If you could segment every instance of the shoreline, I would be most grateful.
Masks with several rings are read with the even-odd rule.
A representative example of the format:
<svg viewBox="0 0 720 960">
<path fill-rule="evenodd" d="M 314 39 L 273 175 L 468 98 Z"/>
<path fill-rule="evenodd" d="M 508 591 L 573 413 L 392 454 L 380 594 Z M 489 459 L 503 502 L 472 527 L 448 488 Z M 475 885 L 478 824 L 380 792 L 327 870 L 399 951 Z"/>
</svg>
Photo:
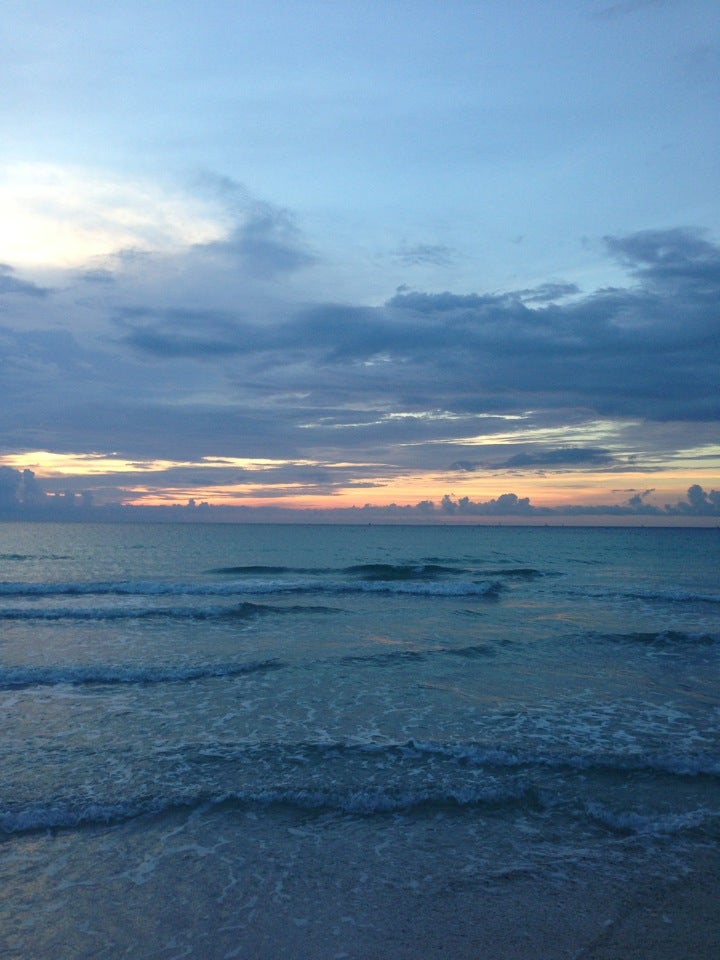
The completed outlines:
<svg viewBox="0 0 720 960">
<path fill-rule="evenodd" d="M 382 901 L 369 908 L 363 917 L 348 915 L 338 918 L 353 925 L 352 949 L 334 949 L 330 934 L 337 926 L 337 914 L 303 924 L 288 917 L 278 926 L 279 917 L 268 917 L 243 941 L 237 957 L 271 960 L 279 956 L 292 956 L 297 960 L 503 960 L 677 960 L 715 960 L 720 939 L 720 912 L 718 906 L 720 871 L 716 856 L 710 851 L 699 851 L 687 876 L 662 882 L 646 879 L 625 883 L 592 877 L 548 885 L 542 878 L 513 874 L 487 882 L 451 880 L 439 894 L 404 894 L 382 890 Z"/>
<path fill-rule="evenodd" d="M 444 857 L 429 855 L 432 830 L 413 857 L 386 857 L 378 849 L 394 842 L 384 829 L 370 831 L 361 847 L 348 848 L 325 842 L 300 820 L 296 824 L 202 817 L 152 818 L 111 828 L 113 850 L 123 855 L 112 863 L 102 858 L 110 837 L 99 827 L 19 839 L 16 854 L 28 865 L 12 882 L 6 877 L 0 953 L 9 960 L 25 960 L 30 956 L 62 956 L 67 960 L 110 960 L 130 954 L 137 960 L 165 960 L 173 956 L 211 960 L 418 960 L 715 960 L 720 936 L 720 861 L 709 845 L 684 853 L 662 879 L 663 853 L 625 880 L 580 863 L 561 877 L 518 867 L 482 874 L 464 873 L 448 847 Z"/>
</svg>

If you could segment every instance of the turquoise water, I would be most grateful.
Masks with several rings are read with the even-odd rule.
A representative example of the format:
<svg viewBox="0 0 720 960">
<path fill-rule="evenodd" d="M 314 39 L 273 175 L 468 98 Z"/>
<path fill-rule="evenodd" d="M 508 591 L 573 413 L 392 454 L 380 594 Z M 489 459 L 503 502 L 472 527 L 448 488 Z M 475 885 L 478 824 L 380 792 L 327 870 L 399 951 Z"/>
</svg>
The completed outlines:
<svg viewBox="0 0 720 960">
<path fill-rule="evenodd" d="M 610 881 L 682 872 L 692 850 L 716 844 L 719 819 L 720 536 L 716 530 L 541 528 L 3 524 L 0 528 L 0 850 L 4 894 L 0 914 L 10 956 L 37 956 L 58 948 L 51 930 L 74 931 L 69 956 L 119 956 L 117 938 L 131 928 L 127 956 L 237 956 L 263 902 L 307 920 L 308 902 L 328 897 L 361 898 L 422 889 L 449 868 L 466 883 L 490 883 L 519 871 L 552 884 L 604 872 Z M 123 907 L 145 898 L 163 920 L 145 937 Z M 325 956 L 353 956 L 351 934 L 340 925 Z M 218 913 L 235 918 L 221 934 L 206 918 Z M 94 921 L 99 901 L 116 925 L 110 930 Z M 177 897 L 185 903 L 183 917 L 169 909 Z"/>
</svg>

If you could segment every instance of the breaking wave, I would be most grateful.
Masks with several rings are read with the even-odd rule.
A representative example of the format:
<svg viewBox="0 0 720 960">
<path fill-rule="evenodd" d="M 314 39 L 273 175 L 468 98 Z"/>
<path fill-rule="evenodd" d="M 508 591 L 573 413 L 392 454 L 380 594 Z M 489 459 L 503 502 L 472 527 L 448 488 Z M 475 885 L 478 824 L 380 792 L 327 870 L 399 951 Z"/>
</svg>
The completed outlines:
<svg viewBox="0 0 720 960">
<path fill-rule="evenodd" d="M 252 579 L 221 583 L 145 581 L 36 583 L 0 583 L 0 596 L 11 598 L 41 598 L 57 596 L 218 596 L 288 594 L 331 594 L 389 593 L 452 597 L 458 596 L 491 597 L 497 595 L 502 588 L 501 582 L 488 580 L 426 581 L 401 578 L 395 580 L 375 579 L 354 581 L 338 579 Z"/>
<path fill-rule="evenodd" d="M 177 683 L 214 678 L 228 678 L 280 669 L 286 665 L 277 659 L 237 664 L 223 664 L 157 668 L 149 666 L 135 668 L 128 666 L 110 666 L 22 667 L 0 668 L 0 690 L 15 690 L 38 686 L 50 686 L 69 685 L 73 686 L 130 684 L 151 685 L 165 683 Z"/>
<path fill-rule="evenodd" d="M 603 775 L 609 770 L 631 777 L 641 772 L 666 778 L 720 777 L 720 768 L 708 758 L 697 757 L 693 771 L 676 769 L 661 757 L 640 759 L 534 756 L 469 744 L 424 743 L 413 741 L 381 744 L 324 741 L 320 742 L 239 745 L 235 743 L 219 744 L 196 751 L 195 761 L 221 768 L 226 763 L 231 771 L 242 761 L 242 788 L 218 783 L 187 785 L 187 765 L 194 757 L 183 755 L 184 777 L 176 783 L 177 789 L 157 795 L 144 791 L 141 796 L 115 800 L 83 796 L 11 803 L 0 808 L 0 831 L 9 834 L 121 822 L 145 815 L 178 812 L 208 812 L 217 808 L 263 809 L 280 806 L 301 811 L 335 812 L 362 817 L 391 814 L 428 815 L 477 807 L 495 815 L 541 814 L 561 807 L 567 815 L 626 835 L 659 837 L 714 826 L 720 815 L 719 810 L 701 806 L 681 811 L 648 808 L 647 802 L 638 811 L 613 809 L 604 801 L 582 798 L 583 785 L 590 774 Z M 255 770 L 274 769 L 274 783 L 253 782 Z M 328 776 L 323 764 L 328 763 L 339 776 Z M 320 782 L 313 780 L 312 772 L 317 771 Z"/>
<path fill-rule="evenodd" d="M 183 607 L 138 607 L 132 606 L 53 608 L 0 608 L 0 621 L 33 620 L 53 621 L 64 620 L 86 621 L 91 620 L 136 620 L 166 618 L 177 620 L 245 620 L 268 615 L 337 612 L 334 608 L 323 606 L 294 605 L 290 606 L 281 606 L 243 602 L 237 605 L 228 606 L 200 607 L 193 606 Z"/>
<path fill-rule="evenodd" d="M 467 786 L 448 790 L 431 788 L 401 791 L 364 789 L 348 791 L 313 789 L 267 789 L 221 792 L 215 795 L 202 792 L 192 796 L 146 798 L 114 803 L 90 802 L 84 799 L 31 805 L 18 809 L 0 810 L 0 833 L 14 834 L 118 823 L 149 815 L 178 812 L 206 812 L 216 808 L 261 808 L 278 807 L 293 808 L 299 811 L 336 812 L 366 817 L 380 814 L 407 813 L 469 807 L 493 807 L 524 806 L 531 810 L 542 809 L 542 802 L 533 787 L 524 786 L 514 789 L 473 787 Z"/>
<path fill-rule="evenodd" d="M 713 634 L 700 631 L 694 632 L 675 630 L 621 633 L 617 634 L 600 632 L 591 632 L 587 635 L 592 639 L 606 642 L 624 644 L 622 643 L 661 647 L 679 647 L 693 645 L 701 645 L 708 646 L 720 642 L 720 634 Z"/>
</svg>

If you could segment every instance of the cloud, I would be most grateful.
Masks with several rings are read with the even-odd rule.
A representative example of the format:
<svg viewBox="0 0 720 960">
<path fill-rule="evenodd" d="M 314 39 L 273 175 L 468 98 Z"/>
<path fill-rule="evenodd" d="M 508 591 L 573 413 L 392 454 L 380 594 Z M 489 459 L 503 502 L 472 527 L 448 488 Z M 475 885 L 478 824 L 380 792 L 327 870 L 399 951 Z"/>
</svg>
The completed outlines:
<svg viewBox="0 0 720 960">
<path fill-rule="evenodd" d="M 455 499 L 448 495 L 443 496 L 440 506 L 441 512 L 448 515 L 475 516 L 531 516 L 538 510 L 531 505 L 528 497 L 519 498 L 515 493 L 508 493 L 500 495 L 497 499 L 482 502 L 473 502 L 468 496 Z"/>
<path fill-rule="evenodd" d="M 606 237 L 608 250 L 643 283 L 652 289 L 678 294 L 685 292 L 700 297 L 704 294 L 715 295 L 720 287 L 720 248 L 705 238 L 704 231 L 690 228 L 677 228 L 668 230 L 647 230 L 625 237 Z"/>
<path fill-rule="evenodd" d="M 456 259 L 456 251 L 444 244 L 416 244 L 401 247 L 395 255 L 398 262 L 405 266 L 411 267 L 423 265 L 448 266 Z"/>
<path fill-rule="evenodd" d="M 17 163 L 0 168 L 0 258 L 29 265 L 83 265 L 94 257 L 108 255 L 125 248 L 135 248 L 171 251 L 192 243 L 208 243 L 222 236 L 226 226 L 219 209 L 182 191 L 163 189 L 154 183 L 91 170 L 38 163 Z"/>
<path fill-rule="evenodd" d="M 15 277 L 13 268 L 9 265 L 0 263 L 0 295 L 9 294 L 43 298 L 47 296 L 50 291 L 47 288 L 41 287 L 29 281 L 21 280 Z"/>
<path fill-rule="evenodd" d="M 6 466 L 0 466 L 0 507 L 9 510 L 17 510 L 34 507 L 41 503 L 45 496 L 37 480 L 33 471 L 27 469 L 22 471 Z"/>
<path fill-rule="evenodd" d="M 695 461 L 717 454 L 716 423 L 720 410 L 720 344 L 717 305 L 720 300 L 720 249 L 701 232 L 687 229 L 645 232 L 607 239 L 608 254 L 621 260 L 631 277 L 629 284 L 584 293 L 560 279 L 505 293 L 401 292 L 377 305 L 312 301 L 312 284 L 292 288 L 284 279 L 305 243 L 273 209 L 244 236 L 248 244 L 275 238 L 253 267 L 243 246 L 194 245 L 175 253 L 117 256 L 71 273 L 43 296 L 16 296 L 0 330 L 3 403 L 0 412 L 0 440 L 4 450 L 113 451 L 129 459 L 158 458 L 190 462 L 217 455 L 266 457 L 286 461 L 350 465 L 323 478 L 286 470 L 288 489 L 333 490 L 423 471 L 497 474 L 502 471 L 655 471 L 690 447 Z"/>
<path fill-rule="evenodd" d="M 231 316 L 211 310 L 193 310 L 174 308 L 154 311 L 146 308 L 122 308 L 115 319 L 121 331 L 120 340 L 140 351 L 161 358 L 170 359 L 183 357 L 200 360 L 237 353 L 243 348 L 245 340 L 238 321 Z"/>
<path fill-rule="evenodd" d="M 656 7 L 664 4 L 667 0 L 617 0 L 617 1 L 601 8 L 593 13 L 593 16 L 604 19 L 611 19 L 623 17 L 651 7 Z"/>
<path fill-rule="evenodd" d="M 547 282 L 535 288 L 517 291 L 514 294 L 527 303 L 546 303 L 551 302 L 571 296 L 579 293 L 580 289 L 576 284 L 564 282 Z"/>
<path fill-rule="evenodd" d="M 519 453 L 496 465 L 495 469 L 506 469 L 520 467 L 568 466 L 606 466 L 614 461 L 608 450 L 600 448 L 571 448 L 543 450 L 539 452 Z"/>
<path fill-rule="evenodd" d="M 280 274 L 290 273 L 313 264 L 318 260 L 307 248 L 292 215 L 287 211 L 267 203 L 255 202 L 246 217 L 231 233 L 227 238 L 207 245 L 210 250 L 226 253 L 238 258 L 252 276 L 270 280 Z"/>
<path fill-rule="evenodd" d="M 525 406 L 586 406 L 604 414 L 647 417 L 658 420 L 715 418 L 720 411 L 715 384 L 720 373 L 720 339 L 717 335 L 717 299 L 720 292 L 720 250 L 693 231 L 676 230 L 645 233 L 607 241 L 611 253 L 621 257 L 640 283 L 635 287 L 600 290 L 565 304 L 551 303 L 534 309 L 512 295 L 400 294 L 386 304 L 389 319 L 385 344 L 375 343 L 374 347 L 421 360 L 432 368 L 440 392 L 452 369 L 454 410 L 464 395 L 500 394 L 525 398 Z M 410 330 L 417 330 L 420 348 L 413 351 Z M 432 354 L 422 348 L 432 341 Z"/>
<path fill-rule="evenodd" d="M 423 522 L 485 518 L 497 519 L 510 518 L 522 521 L 588 517 L 693 518 L 720 518 L 720 490 L 705 491 L 699 484 L 692 485 L 687 492 L 687 498 L 661 507 L 646 502 L 645 497 L 650 491 L 634 496 L 619 504 L 566 504 L 559 507 L 535 506 L 530 499 L 511 492 L 483 501 L 445 494 L 438 503 L 431 500 L 422 500 L 413 505 L 392 503 L 384 506 L 366 505 L 362 507 L 310 509 L 298 512 L 283 506 L 272 506 L 272 499 L 287 497 L 288 490 L 281 487 L 270 488 L 264 493 L 269 505 L 257 506 L 214 506 L 189 496 L 184 507 L 174 503 L 164 506 L 126 506 L 118 502 L 95 505 L 90 490 L 74 491 L 70 486 L 60 493 L 48 494 L 42 491 L 32 471 L 0 467 L 0 518 L 41 520 L 66 519 L 98 520 L 103 519 L 135 521 L 140 519 L 262 522 L 304 520 L 334 520 L 351 522 L 386 521 Z M 371 484 L 356 484 L 361 488 Z"/>
<path fill-rule="evenodd" d="M 697 516 L 720 516 L 720 491 L 714 490 L 707 492 L 698 484 L 694 484 L 688 489 L 686 501 L 679 501 L 675 504 L 667 505 L 665 509 L 668 513 Z"/>
<path fill-rule="evenodd" d="M 96 284 L 107 283 L 111 283 L 115 281 L 115 277 L 111 270 L 103 268 L 96 268 L 83 271 L 79 274 L 79 278 L 86 282 Z"/>
<path fill-rule="evenodd" d="M 21 477 L 21 473 L 17 470 L 13 468 L 5 466 L 0 466 L 0 504 L 5 505 L 11 504 L 14 505 L 18 502 L 18 493 Z"/>
<path fill-rule="evenodd" d="M 538 469 L 546 467 L 562 468 L 593 467 L 607 467 L 615 462 L 609 450 L 602 448 L 564 447 L 566 448 L 544 448 L 520 452 L 500 461 L 492 462 L 474 461 L 458 461 L 451 465 L 449 469 L 473 472 L 480 468 L 487 470 L 511 470 L 527 468 Z"/>
<path fill-rule="evenodd" d="M 652 491 L 647 491 L 620 504 L 603 504 L 589 506 L 585 504 L 569 504 L 558 507 L 539 507 L 532 504 L 529 497 L 520 497 L 514 493 L 506 493 L 486 501 L 474 501 L 468 497 L 457 498 L 446 494 L 438 505 L 424 500 L 411 509 L 426 515 L 440 515 L 464 517 L 553 517 L 587 515 L 602 516 L 720 516 L 720 491 L 712 490 L 707 492 L 697 484 L 690 487 L 687 492 L 687 499 L 660 507 L 645 502 L 644 497 Z"/>
</svg>

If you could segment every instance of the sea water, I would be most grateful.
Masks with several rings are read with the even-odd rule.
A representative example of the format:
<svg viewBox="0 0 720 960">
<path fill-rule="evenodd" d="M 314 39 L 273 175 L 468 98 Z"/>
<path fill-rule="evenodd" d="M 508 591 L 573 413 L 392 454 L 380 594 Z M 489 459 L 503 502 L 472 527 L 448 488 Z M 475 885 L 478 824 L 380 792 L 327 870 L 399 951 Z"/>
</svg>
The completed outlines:
<svg viewBox="0 0 720 960">
<path fill-rule="evenodd" d="M 660 529 L 416 526 L 2 524 L 0 533 L 0 955 L 10 957 L 356 957 L 362 930 L 389 923 L 388 910 L 413 919 L 413 902 L 486 894 L 519 875 L 553 886 L 602 875 L 613 885 L 641 877 L 681 876 L 695 850 L 716 845 L 720 820 L 720 574 L 720 534 L 715 529 Z M 278 924 L 295 936 L 293 951 L 282 953 L 275 941 Z"/>
</svg>

